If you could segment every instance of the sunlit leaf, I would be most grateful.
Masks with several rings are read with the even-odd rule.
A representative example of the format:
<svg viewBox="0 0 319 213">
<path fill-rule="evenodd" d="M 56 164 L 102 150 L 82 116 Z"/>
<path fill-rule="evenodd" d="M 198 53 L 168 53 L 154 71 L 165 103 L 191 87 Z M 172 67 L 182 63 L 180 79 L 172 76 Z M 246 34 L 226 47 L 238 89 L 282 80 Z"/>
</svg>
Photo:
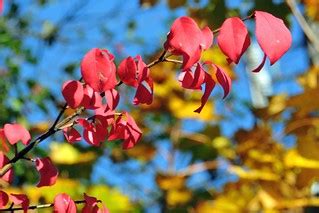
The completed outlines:
<svg viewBox="0 0 319 213">
<path fill-rule="evenodd" d="M 181 189 L 172 189 L 168 190 L 166 198 L 168 205 L 172 206 L 181 205 L 186 203 L 191 200 L 192 196 L 192 192 L 188 189 L 185 188 Z"/>
<path fill-rule="evenodd" d="M 179 176 L 159 174 L 156 177 L 156 181 L 158 185 L 162 190 L 166 190 L 179 189 L 183 188 L 185 184 L 185 177 Z"/>
<path fill-rule="evenodd" d="M 81 152 L 74 147 L 73 145 L 66 143 L 54 143 L 54 142 L 50 144 L 50 148 L 51 152 L 50 151 L 50 156 L 53 162 L 59 164 L 64 164 L 68 165 L 84 163 L 91 162 L 96 158 L 95 153 L 90 151 L 86 152 Z"/>
</svg>

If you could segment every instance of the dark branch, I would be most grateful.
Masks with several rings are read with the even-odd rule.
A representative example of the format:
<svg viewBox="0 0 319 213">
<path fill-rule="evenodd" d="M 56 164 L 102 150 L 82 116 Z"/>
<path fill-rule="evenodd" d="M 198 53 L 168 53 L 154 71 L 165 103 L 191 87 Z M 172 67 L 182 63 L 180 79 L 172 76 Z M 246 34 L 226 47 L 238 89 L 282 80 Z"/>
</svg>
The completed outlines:
<svg viewBox="0 0 319 213">
<path fill-rule="evenodd" d="M 34 209 L 38 209 L 49 208 L 54 206 L 54 203 L 50 203 L 48 204 L 32 205 L 27 208 L 31 210 Z M 12 211 L 10 212 L 22 210 L 24 209 L 21 207 L 19 207 L 13 208 L 13 205 L 12 205 L 8 208 L 4 209 L 0 209 L 0 212 L 5 212 Z M 85 200 L 80 200 L 78 201 L 74 201 L 76 205 L 77 204 L 82 204 L 86 202 Z M 97 200 L 97 202 L 101 202 L 101 200 Z"/>
</svg>

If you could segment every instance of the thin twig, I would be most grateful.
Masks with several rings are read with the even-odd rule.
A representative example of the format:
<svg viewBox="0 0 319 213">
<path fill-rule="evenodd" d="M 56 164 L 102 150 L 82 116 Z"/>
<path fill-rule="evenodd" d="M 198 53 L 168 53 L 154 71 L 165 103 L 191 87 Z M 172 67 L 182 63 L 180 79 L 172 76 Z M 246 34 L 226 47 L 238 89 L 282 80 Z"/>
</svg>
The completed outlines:
<svg viewBox="0 0 319 213">
<path fill-rule="evenodd" d="M 159 58 L 153 61 L 146 66 L 149 68 L 150 68 L 159 63 L 164 61 L 165 59 L 166 51 L 163 51 Z"/>
<path fill-rule="evenodd" d="M 54 129 L 57 124 L 64 113 L 68 106 L 68 105 L 66 102 L 65 104 L 57 117 L 54 122 L 52 126 L 50 127 Z"/>
<path fill-rule="evenodd" d="M 27 208 L 29 209 L 38 209 L 49 208 L 54 206 L 54 203 L 50 203 L 48 204 L 32 205 Z M 11 208 L 14 206 L 12 205 L 8 208 L 4 209 L 0 209 L 0 212 L 12 211 L 12 212 L 14 211 L 25 210 L 21 207 Z M 75 204 L 82 204 L 87 202 L 84 200 L 77 200 L 79 201 L 74 201 Z M 101 202 L 101 200 L 97 200 L 97 202 Z"/>
<path fill-rule="evenodd" d="M 183 62 L 179 60 L 172 59 L 166 58 L 164 58 L 164 62 L 169 62 L 177 64 L 183 64 Z"/>
<path fill-rule="evenodd" d="M 198 163 L 193 164 L 189 166 L 183 170 L 177 173 L 181 176 L 190 176 L 190 175 L 204 171 L 215 169 L 216 169 L 218 165 L 218 161 L 214 161 L 209 161 Z"/>
</svg>

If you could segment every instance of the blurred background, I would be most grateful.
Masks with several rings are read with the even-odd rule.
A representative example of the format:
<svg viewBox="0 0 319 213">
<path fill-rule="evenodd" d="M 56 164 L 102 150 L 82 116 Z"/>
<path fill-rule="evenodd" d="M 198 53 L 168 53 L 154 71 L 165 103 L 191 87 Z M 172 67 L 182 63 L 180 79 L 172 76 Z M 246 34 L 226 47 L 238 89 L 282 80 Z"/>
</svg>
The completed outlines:
<svg viewBox="0 0 319 213">
<path fill-rule="evenodd" d="M 60 132 L 36 148 L 28 157 L 49 155 L 60 170 L 58 182 L 52 187 L 35 188 L 35 184 L 38 180 L 37 173 L 30 162 L 21 161 L 16 164 L 14 184 L 6 191 L 27 193 L 32 204 L 51 203 L 56 194 L 66 192 L 74 199 L 82 199 L 83 192 L 100 198 L 112 212 L 312 212 L 319 206 L 319 118 L 319 36 L 319 1 L 315 0 L 257 0 L 110 0 L 106 1 L 80 0 L 4 0 L 4 11 L 0 19 L 0 125 L 11 122 L 19 122 L 28 127 L 34 137 L 45 132 L 57 115 L 64 102 L 61 92 L 63 81 L 80 78 L 79 64 L 84 54 L 93 47 L 105 48 L 115 55 L 117 64 L 127 56 L 141 55 L 146 63 L 150 62 L 160 54 L 171 24 L 178 16 L 189 15 L 201 26 L 209 25 L 211 29 L 217 29 L 227 17 L 234 16 L 246 17 L 256 10 L 267 11 L 284 20 L 292 32 L 293 42 L 291 49 L 280 61 L 271 67 L 267 65 L 259 74 L 250 71 L 259 64 L 263 55 L 254 37 L 254 21 L 247 21 L 253 42 L 238 66 L 228 65 L 225 57 L 215 44 L 203 54 L 202 60 L 211 60 L 227 71 L 233 80 L 233 87 L 229 96 L 224 101 L 221 87 L 216 87 L 201 114 L 192 112 L 200 105 L 201 92 L 182 90 L 176 77 L 180 70 L 175 64 L 161 63 L 150 70 L 155 83 L 155 96 L 152 105 L 132 106 L 134 90 L 120 86 L 121 103 L 118 109 L 129 111 L 143 130 L 143 139 L 134 148 L 127 151 L 121 150 L 121 142 L 106 142 L 99 148 L 92 147 L 83 142 L 72 145 L 65 142 Z"/>
</svg>

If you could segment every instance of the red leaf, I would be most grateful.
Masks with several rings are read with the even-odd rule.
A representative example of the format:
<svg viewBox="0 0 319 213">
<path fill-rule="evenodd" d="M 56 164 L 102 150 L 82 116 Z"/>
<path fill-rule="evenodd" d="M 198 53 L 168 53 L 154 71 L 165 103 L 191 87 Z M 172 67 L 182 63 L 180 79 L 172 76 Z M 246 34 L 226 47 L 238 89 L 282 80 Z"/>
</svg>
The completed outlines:
<svg viewBox="0 0 319 213">
<path fill-rule="evenodd" d="M 106 138 L 108 134 L 108 132 L 107 128 L 109 124 L 109 119 L 113 120 L 112 119 L 112 116 L 109 116 L 95 115 L 94 123 L 95 127 L 96 134 L 100 141 L 103 142 Z"/>
<path fill-rule="evenodd" d="M 206 27 L 202 29 L 202 37 L 200 47 L 201 45 L 202 50 L 206 50 L 207 49 L 212 45 L 213 41 L 213 34 L 209 27 L 206 26 Z"/>
<path fill-rule="evenodd" d="M 85 205 L 82 210 L 82 213 L 97 213 L 99 209 L 99 207 L 97 205 L 97 199 L 94 197 L 89 196 L 84 193 Z"/>
<path fill-rule="evenodd" d="M 182 84 L 182 88 L 183 87 L 187 89 L 194 89 L 192 90 L 198 89 L 202 89 L 202 84 L 205 84 L 205 90 L 203 95 L 201 99 L 201 106 L 193 112 L 198 112 L 199 114 L 206 103 L 215 85 L 215 83 L 211 76 L 206 72 L 205 71 L 202 66 L 198 63 L 194 73 L 193 73 L 191 69 L 186 70 L 182 72 L 179 76 L 179 80 Z M 206 63 L 210 65 L 209 61 Z"/>
<path fill-rule="evenodd" d="M 68 142 L 72 144 L 73 143 L 77 142 L 81 140 L 81 136 L 79 132 L 75 129 L 72 127 L 66 127 L 68 128 L 64 128 L 63 131 L 65 137 Z"/>
<path fill-rule="evenodd" d="M 134 105 L 143 104 L 148 104 L 148 105 L 152 103 L 153 99 L 153 81 L 150 77 L 148 80 L 143 80 L 143 81 L 139 83 L 133 102 Z"/>
<path fill-rule="evenodd" d="M 0 141 L 1 151 L 5 152 L 6 153 L 10 150 L 8 144 L 8 143 L 5 136 L 4 129 L 0 129 Z"/>
<path fill-rule="evenodd" d="M 100 146 L 101 142 L 103 142 L 106 138 L 108 133 L 107 129 L 108 123 L 108 117 L 107 117 L 100 115 L 96 115 L 94 121 L 94 123 L 90 123 L 90 122 L 84 119 L 78 119 L 77 122 L 84 128 L 83 133 L 83 137 L 87 143 L 88 143 L 94 146 Z"/>
<path fill-rule="evenodd" d="M 197 89 L 201 89 L 201 86 L 204 82 L 205 84 L 205 72 L 200 65 L 198 65 L 195 70 L 194 75 L 194 77 L 193 81 L 191 85 L 192 88 Z"/>
<path fill-rule="evenodd" d="M 212 91 L 215 86 L 215 83 L 211 76 L 207 73 L 205 71 L 205 90 L 203 95 L 201 99 L 201 106 L 193 112 L 195 112 L 200 113 L 202 109 L 208 100 L 209 97 Z"/>
<path fill-rule="evenodd" d="M 120 65 L 118 71 L 119 76 L 122 81 L 126 84 L 130 86 L 137 87 L 137 88 L 136 94 L 132 103 L 136 105 L 141 103 L 144 104 L 151 104 L 153 100 L 153 81 L 150 76 L 149 73 L 150 73 L 149 69 L 145 63 L 143 61 L 140 55 L 137 55 L 134 60 L 131 56 L 123 60 Z"/>
<path fill-rule="evenodd" d="M 48 157 L 45 158 L 39 159 L 36 159 L 36 168 L 38 171 L 40 175 L 40 180 L 38 184 L 37 183 L 37 187 L 48 186 L 54 185 L 58 176 L 58 171 L 56 167 L 53 164 L 50 158 Z"/>
<path fill-rule="evenodd" d="M 215 74 L 218 82 L 222 87 L 224 91 L 224 95 L 223 98 L 224 98 L 229 94 L 231 87 L 231 80 L 227 73 L 221 69 L 218 65 L 211 63 L 212 66 L 215 67 Z"/>
<path fill-rule="evenodd" d="M 194 74 L 190 69 L 181 73 L 179 77 L 179 81 L 182 82 L 182 87 L 188 89 L 201 89 L 201 86 L 204 82 L 205 84 L 205 72 L 199 64 L 198 64 L 194 72 Z"/>
<path fill-rule="evenodd" d="M 102 98 L 99 92 L 94 92 L 93 96 L 91 100 L 91 104 L 90 102 L 91 105 L 89 109 L 96 109 L 102 106 L 103 105 L 102 100 Z"/>
<path fill-rule="evenodd" d="M 94 197 L 89 196 L 84 193 L 85 205 L 82 210 L 82 213 L 109 213 L 109 210 L 103 205 L 101 209 L 99 209 L 98 204 L 98 200 Z"/>
<path fill-rule="evenodd" d="M 80 81 L 76 81 L 72 80 L 74 81 L 68 81 L 63 84 L 62 89 L 62 93 L 68 105 L 72 108 L 76 108 L 81 104 L 84 94 L 83 86 Z"/>
<path fill-rule="evenodd" d="M 76 208 L 76 204 L 75 203 L 70 197 L 70 196 L 64 193 L 63 194 L 59 194 L 55 197 L 54 202 L 54 213 L 75 213 L 77 212 Z"/>
<path fill-rule="evenodd" d="M 29 132 L 24 127 L 19 124 L 5 124 L 4 127 L 4 132 L 6 137 L 10 144 L 14 145 L 15 144 L 19 141 L 21 140 L 21 142 L 25 145 L 26 145 L 30 142 L 31 138 L 31 136 Z"/>
<path fill-rule="evenodd" d="M 87 109 L 96 109 L 102 106 L 102 98 L 99 92 L 95 92 L 89 85 L 84 85 L 83 93 L 84 93 L 83 99 L 80 105 Z"/>
<path fill-rule="evenodd" d="M 101 207 L 97 212 L 98 213 L 110 213 L 110 210 L 109 212 L 108 207 L 107 209 L 105 205 L 102 205 L 102 209 Z"/>
<path fill-rule="evenodd" d="M 167 40 L 164 45 L 165 50 L 171 52 L 175 55 L 183 55 L 183 63 L 182 68 L 185 69 L 191 68 L 195 63 L 199 61 L 201 55 L 201 51 L 208 48 L 212 44 L 213 36 L 209 28 L 205 28 L 202 32 L 195 21 L 189 17 L 184 16 L 177 19 L 173 23 L 170 31 L 167 36 Z"/>
<path fill-rule="evenodd" d="M 29 205 L 29 201 L 28 197 L 24 194 L 10 194 L 10 199 L 14 204 L 15 205 L 21 205 L 24 211 L 24 213 L 26 213 L 28 210 Z"/>
<path fill-rule="evenodd" d="M 95 130 L 94 132 L 93 126 L 92 128 L 88 129 L 90 128 L 84 129 L 83 134 L 83 138 L 84 136 L 85 141 L 91 145 L 96 146 L 98 147 L 102 141 L 98 139 L 100 138 L 98 136 L 96 132 Z"/>
<path fill-rule="evenodd" d="M 133 102 L 133 104 L 137 105 L 138 104 L 151 104 L 153 100 L 153 81 L 151 77 L 150 76 L 150 71 L 149 69 L 143 61 L 142 61 L 140 56 L 137 56 L 138 62 L 139 71 L 138 72 L 138 84 L 139 82 L 137 89 Z"/>
<path fill-rule="evenodd" d="M 93 48 L 85 55 L 81 63 L 81 72 L 84 80 L 87 84 L 91 86 L 93 90 L 97 92 L 101 92 L 115 88 L 116 84 L 117 84 L 116 79 L 116 69 L 115 65 L 113 61 L 115 57 L 106 50 L 101 50 L 97 48 Z"/>
<path fill-rule="evenodd" d="M 125 59 L 120 63 L 118 71 L 119 78 L 126 84 L 133 87 L 138 87 L 139 83 L 144 80 L 148 78 L 149 78 L 149 69 L 145 63 L 143 61 L 140 55 L 137 55 L 135 58 L 129 57 Z"/>
<path fill-rule="evenodd" d="M 105 106 L 99 108 L 95 110 L 95 117 L 99 120 L 103 118 L 104 121 L 103 122 L 104 124 L 102 125 L 108 126 L 113 123 L 114 123 L 115 115 L 114 116 L 114 111 L 110 110 L 109 109 L 107 105 L 103 105 Z"/>
<path fill-rule="evenodd" d="M 256 34 L 257 40 L 262 49 L 269 59 L 272 66 L 290 47 L 292 42 L 291 33 L 282 20 L 266 12 L 259 11 L 255 11 L 256 27 Z"/>
<path fill-rule="evenodd" d="M 9 200 L 9 198 L 7 194 L 8 193 L 3 192 L 5 191 L 0 191 L 0 208 L 5 207 L 7 204 Z"/>
<path fill-rule="evenodd" d="M 194 76 L 193 72 L 189 69 L 184 71 L 179 74 L 178 79 L 182 84 L 181 86 L 184 88 L 191 89 L 193 88 L 191 86 L 194 80 Z"/>
<path fill-rule="evenodd" d="M 123 112 L 122 115 L 116 121 L 112 127 L 108 140 L 113 140 L 124 139 L 123 146 L 122 144 L 123 149 L 128 149 L 134 147 L 136 144 L 140 139 L 142 135 L 142 131 L 139 128 L 134 120 L 127 112 Z"/>
<path fill-rule="evenodd" d="M 75 121 L 84 128 L 89 128 L 90 127 L 90 123 L 85 119 L 83 118 L 79 118 Z"/>
<path fill-rule="evenodd" d="M 140 129 L 137 125 L 134 119 L 126 112 L 125 113 L 125 114 L 127 118 L 127 128 L 129 137 L 125 138 L 124 142 L 122 146 L 124 149 L 128 149 L 134 147 L 140 139 L 142 135 L 142 131 Z"/>
<path fill-rule="evenodd" d="M 107 105 L 109 109 L 110 110 L 114 110 L 117 106 L 119 102 L 120 98 L 118 91 L 114 89 L 106 91 L 105 92 L 105 97 L 107 101 Z"/>
<path fill-rule="evenodd" d="M 121 117 L 119 118 L 118 118 L 112 127 L 111 131 L 110 132 L 110 136 L 109 134 L 108 140 L 113 140 L 124 139 L 128 137 L 127 131 L 126 128 L 127 122 Z"/>
<path fill-rule="evenodd" d="M 12 184 L 13 176 L 13 170 L 12 168 L 8 170 L 1 178 L 1 180 L 5 181 L 10 184 L 11 182 Z M 0 151 L 0 168 L 2 168 L 7 164 L 9 163 L 9 159 L 3 154 L 4 153 Z"/>
<path fill-rule="evenodd" d="M 94 95 L 94 91 L 89 85 L 85 85 L 83 90 L 84 94 L 83 99 L 81 105 L 82 106 L 87 109 L 90 109 L 92 106 L 92 102 L 91 104 Z"/>
<path fill-rule="evenodd" d="M 126 84 L 133 87 L 137 87 L 138 83 L 138 69 L 137 64 L 133 57 L 129 56 L 129 57 L 123 60 L 120 64 L 118 70 L 118 75 L 121 81 Z"/>
<path fill-rule="evenodd" d="M 250 40 L 247 28 L 241 19 L 237 17 L 232 17 L 234 18 L 229 18 L 225 20 L 220 29 L 220 31 L 218 37 L 218 44 L 222 52 L 232 61 L 237 64 L 243 54 L 247 49 L 250 44 Z"/>
<path fill-rule="evenodd" d="M 260 65 L 258 65 L 258 67 L 251 71 L 253 72 L 257 72 L 261 71 L 262 67 L 263 68 L 266 61 L 266 55 L 265 53 L 262 61 Z"/>
</svg>

